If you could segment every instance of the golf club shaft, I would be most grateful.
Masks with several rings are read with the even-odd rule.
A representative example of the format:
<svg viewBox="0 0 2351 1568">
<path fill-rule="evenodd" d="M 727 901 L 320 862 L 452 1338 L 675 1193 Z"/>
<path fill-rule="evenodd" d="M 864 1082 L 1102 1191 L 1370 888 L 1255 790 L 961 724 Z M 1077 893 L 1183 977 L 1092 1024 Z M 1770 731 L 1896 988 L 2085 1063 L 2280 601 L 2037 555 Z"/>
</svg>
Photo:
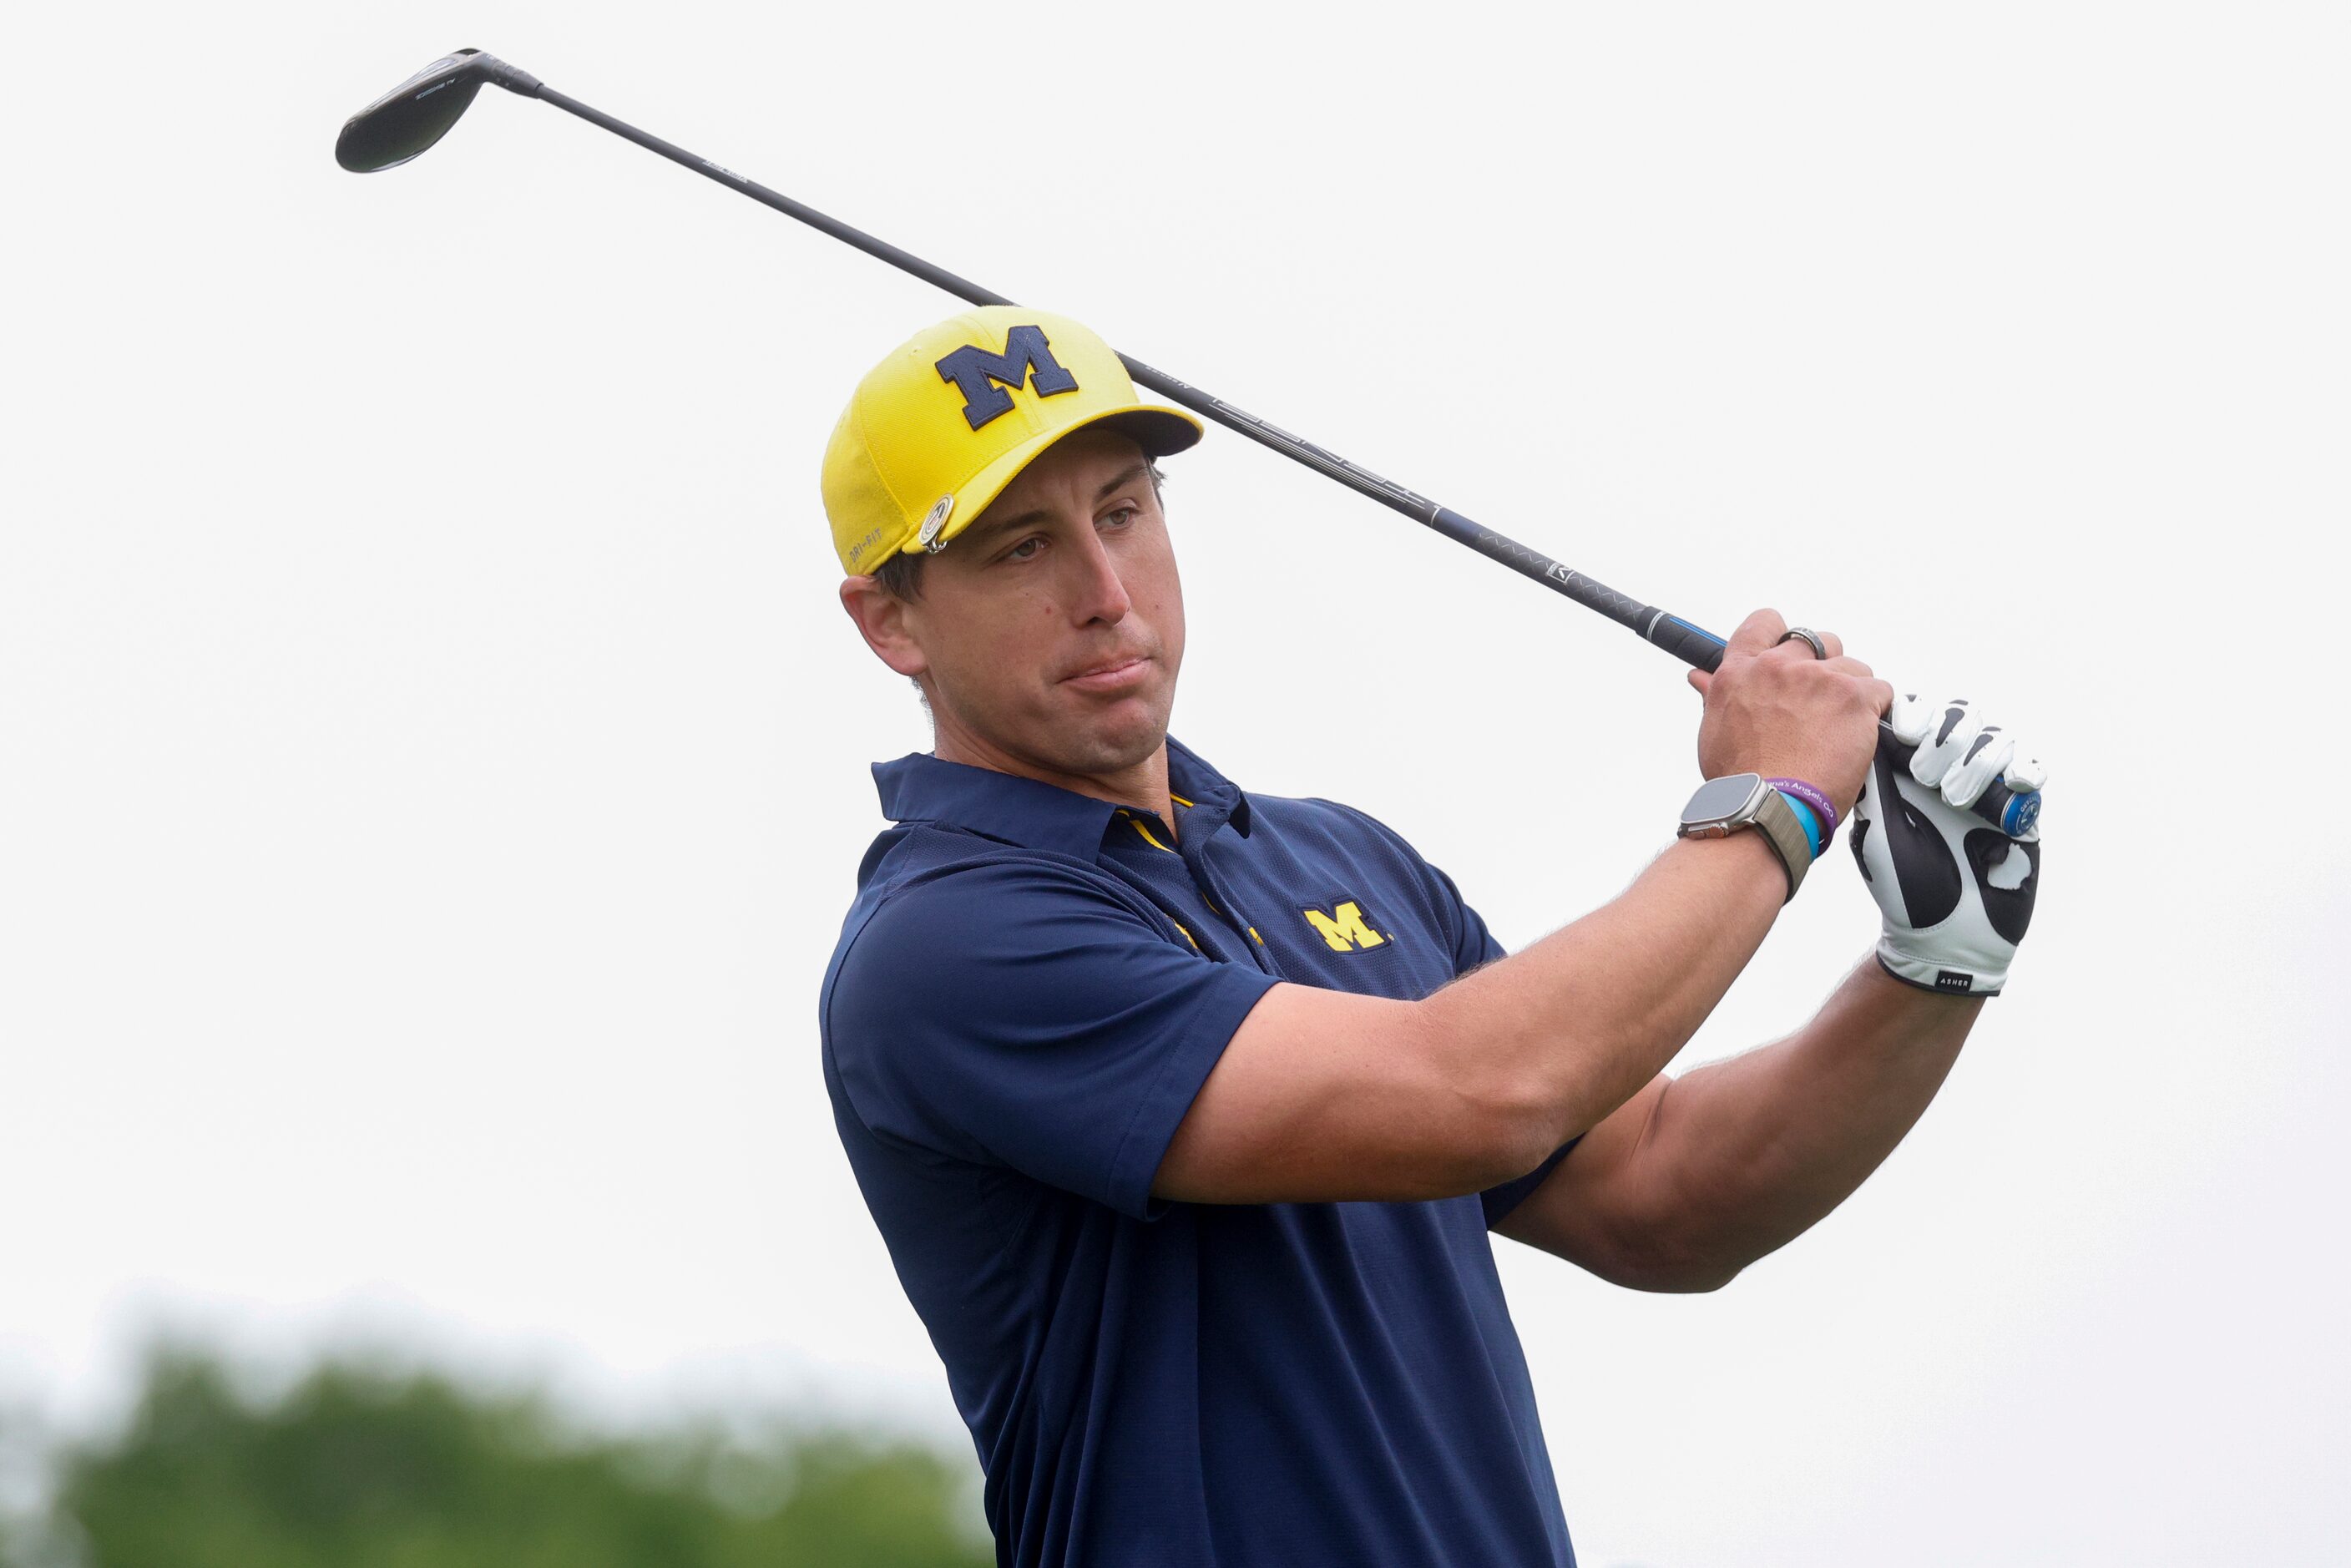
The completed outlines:
<svg viewBox="0 0 2351 1568">
<path fill-rule="evenodd" d="M 1123 353 L 1121 357 L 1134 381 L 1201 416 L 1234 430 L 1622 624 L 1695 668 L 1710 673 L 1719 666 L 1725 640 L 1677 616 L 1619 592 L 1533 549 Z M 523 96 L 537 98 L 747 196 L 975 305 L 1012 305 L 1015 301 L 570 97 L 502 61 L 490 62 L 489 79 Z M 2038 814 L 2038 792 L 2014 793 L 1994 780 L 1971 808 L 1977 816 L 2010 833 L 2024 832 Z M 1906 758 L 1912 748 L 1896 740 Z M 1891 737 L 1891 729 L 1881 721 L 1882 736 Z"/>
<path fill-rule="evenodd" d="M 1710 671 L 1719 665 L 1724 640 L 1613 590 L 1427 498 L 1257 417 L 1139 360 L 1121 354 L 1133 380 L 1184 407 L 1260 443 L 1618 622 L 1696 667 Z M 1014 301 L 540 83 L 536 97 L 747 195 L 975 305 L 1011 305 Z"/>
</svg>

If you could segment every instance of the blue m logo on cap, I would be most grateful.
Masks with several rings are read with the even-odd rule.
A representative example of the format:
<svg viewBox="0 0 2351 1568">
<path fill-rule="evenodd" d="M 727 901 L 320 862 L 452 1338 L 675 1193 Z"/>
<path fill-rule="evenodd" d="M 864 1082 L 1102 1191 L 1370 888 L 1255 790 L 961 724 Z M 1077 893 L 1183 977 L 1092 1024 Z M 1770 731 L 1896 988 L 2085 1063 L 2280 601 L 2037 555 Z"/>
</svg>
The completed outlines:
<svg viewBox="0 0 2351 1568">
<path fill-rule="evenodd" d="M 1011 328 L 1003 354 L 990 353 L 977 345 L 966 345 L 935 362 L 941 381 L 954 382 L 965 397 L 964 416 L 975 431 L 1014 407 L 1008 391 L 1030 382 L 1040 397 L 1079 390 L 1074 377 L 1052 357 L 1045 333 L 1035 324 Z"/>
</svg>

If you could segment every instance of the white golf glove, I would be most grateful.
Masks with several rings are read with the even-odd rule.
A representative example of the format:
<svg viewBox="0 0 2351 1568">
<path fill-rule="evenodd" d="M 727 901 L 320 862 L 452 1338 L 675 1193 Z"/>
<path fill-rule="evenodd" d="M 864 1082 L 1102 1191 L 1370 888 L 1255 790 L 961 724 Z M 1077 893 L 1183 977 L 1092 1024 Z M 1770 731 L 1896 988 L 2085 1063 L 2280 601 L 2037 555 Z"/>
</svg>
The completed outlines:
<svg viewBox="0 0 2351 1568">
<path fill-rule="evenodd" d="M 2038 825 L 2014 841 L 1967 810 L 1995 778 L 2014 790 L 2039 789 L 2046 778 L 2039 760 L 2018 754 L 2013 739 L 1997 726 L 1983 723 L 1963 697 L 1928 703 L 1908 695 L 1897 697 L 1887 718 L 1894 734 L 1917 748 L 1907 768 L 1885 734 L 1853 813 L 1852 847 L 1885 921 L 1876 956 L 1889 974 L 1922 988 L 1962 997 L 1997 995 L 2005 982 L 2011 959 L 2029 924 L 2037 890 L 2040 852 Z"/>
</svg>

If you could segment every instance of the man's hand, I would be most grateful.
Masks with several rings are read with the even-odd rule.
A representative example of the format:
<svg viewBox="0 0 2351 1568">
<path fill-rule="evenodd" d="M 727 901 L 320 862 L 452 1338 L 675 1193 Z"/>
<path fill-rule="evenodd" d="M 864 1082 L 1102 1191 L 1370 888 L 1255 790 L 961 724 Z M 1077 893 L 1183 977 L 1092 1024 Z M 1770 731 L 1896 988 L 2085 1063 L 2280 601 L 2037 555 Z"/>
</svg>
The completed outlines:
<svg viewBox="0 0 2351 1568">
<path fill-rule="evenodd" d="M 1689 682 L 1706 699 L 1698 744 L 1701 772 L 1709 779 L 1745 772 L 1805 780 L 1826 793 L 1843 818 L 1860 791 L 1875 746 L 1879 715 L 1886 713 L 1895 694 L 1865 663 L 1843 655 L 1841 641 L 1832 633 L 1819 633 L 1831 657 L 1822 661 L 1803 641 L 1778 641 L 1789 628 L 1777 612 L 1766 608 L 1749 616 L 1730 638 L 1716 673 L 1690 672 Z"/>
<path fill-rule="evenodd" d="M 1887 973 L 1921 988 L 1959 996 L 1996 996 L 2004 983 L 2011 959 L 2029 924 L 2038 886 L 2038 827 L 2013 841 L 1966 810 L 1994 778 L 2016 790 L 2041 789 L 2046 774 L 2039 760 L 2019 754 L 2012 737 L 1978 716 L 1964 697 L 1928 703 L 1907 695 L 1894 704 L 1888 723 L 1902 742 L 1917 747 L 1906 768 L 1890 738 L 1876 751 L 1870 780 L 1852 810 L 1852 846 L 1886 922 L 1876 956 Z"/>
</svg>

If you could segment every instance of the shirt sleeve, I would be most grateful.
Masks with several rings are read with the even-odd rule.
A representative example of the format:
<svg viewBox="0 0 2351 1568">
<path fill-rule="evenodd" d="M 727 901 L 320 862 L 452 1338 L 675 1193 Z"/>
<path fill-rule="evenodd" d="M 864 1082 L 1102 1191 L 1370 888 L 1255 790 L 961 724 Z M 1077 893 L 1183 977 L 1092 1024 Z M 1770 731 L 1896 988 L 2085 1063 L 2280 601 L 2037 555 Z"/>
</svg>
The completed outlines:
<svg viewBox="0 0 2351 1568">
<path fill-rule="evenodd" d="M 1425 859 L 1413 845 L 1393 828 L 1356 807 L 1325 800 L 1314 803 L 1334 809 L 1357 821 L 1385 843 L 1407 873 L 1415 877 L 1452 939 L 1455 977 L 1506 956 L 1506 949 L 1495 939 L 1480 916 L 1467 903 L 1451 876 Z"/>
<path fill-rule="evenodd" d="M 1251 967 L 1209 960 L 1181 943 L 1151 915 L 1074 867 L 1011 861 L 956 868 L 892 894 L 852 940 L 826 999 L 825 1030 L 850 1106 L 877 1136 L 940 1156 L 1002 1166 L 1144 1219 L 1164 1211 L 1149 1188 L 1170 1140 L 1232 1034 L 1276 977 Z"/>
<path fill-rule="evenodd" d="M 1448 874 L 1432 865 L 1426 867 L 1441 886 L 1443 894 L 1458 915 L 1455 958 L 1457 977 L 1508 955 L 1502 946 L 1492 935 L 1480 915 L 1463 899 L 1458 887 Z"/>
</svg>

